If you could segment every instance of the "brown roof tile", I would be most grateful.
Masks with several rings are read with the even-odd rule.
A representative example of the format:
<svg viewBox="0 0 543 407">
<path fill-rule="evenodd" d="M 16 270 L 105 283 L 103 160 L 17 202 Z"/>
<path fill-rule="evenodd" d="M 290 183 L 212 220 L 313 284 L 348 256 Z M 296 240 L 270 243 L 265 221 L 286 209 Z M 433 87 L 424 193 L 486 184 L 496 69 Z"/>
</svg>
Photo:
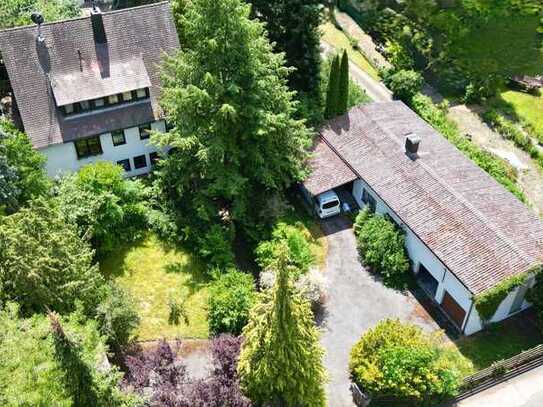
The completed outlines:
<svg viewBox="0 0 543 407">
<path fill-rule="evenodd" d="M 160 86 L 159 67 L 164 52 L 173 52 L 180 47 L 169 3 L 163 2 L 151 5 L 103 13 L 103 22 L 107 38 L 107 47 L 103 48 L 94 41 L 90 16 L 42 25 L 45 48 L 36 41 L 37 31 L 36 26 L 20 27 L 0 32 L 0 51 L 5 62 L 20 112 L 24 127 L 34 146 L 38 148 L 116 129 L 125 125 L 129 117 L 134 117 L 143 108 L 145 117 L 138 118 L 139 122 L 152 120 L 162 115 L 158 102 Z M 76 89 L 63 88 L 62 101 L 79 97 L 95 97 L 97 77 L 85 81 L 83 76 L 89 76 L 98 63 L 97 55 L 103 56 L 110 67 L 110 77 L 103 77 L 108 83 L 106 87 L 117 91 L 149 81 L 151 97 L 147 107 L 119 106 L 109 118 L 103 113 L 96 113 L 94 123 L 91 117 L 81 118 L 80 126 L 77 119 L 64 120 L 54 101 L 51 79 L 54 85 L 59 85 L 59 81 L 68 86 L 71 82 L 66 79 L 80 75 L 82 79 Z M 127 63 L 138 60 L 129 70 L 139 71 L 131 78 L 127 77 Z M 146 71 L 147 79 L 142 71 L 141 60 Z"/>
<path fill-rule="evenodd" d="M 534 266 L 543 264 L 543 222 L 526 206 L 466 157 L 443 137 L 401 102 L 376 103 L 355 108 L 347 114 L 331 122 L 321 131 L 321 135 L 361 178 L 365 180 L 372 188 L 402 220 L 460 280 L 472 293 L 477 294 L 495 285 L 506 278 L 529 270 Z M 405 136 L 413 132 L 422 139 L 418 159 L 412 160 L 404 153 Z"/>
</svg>

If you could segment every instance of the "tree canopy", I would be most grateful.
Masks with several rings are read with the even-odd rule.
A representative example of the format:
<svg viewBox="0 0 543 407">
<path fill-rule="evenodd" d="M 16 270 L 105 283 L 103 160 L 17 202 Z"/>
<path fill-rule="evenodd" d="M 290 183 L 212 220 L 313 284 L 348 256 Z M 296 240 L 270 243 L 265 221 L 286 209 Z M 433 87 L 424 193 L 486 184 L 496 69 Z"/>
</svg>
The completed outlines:
<svg viewBox="0 0 543 407">
<path fill-rule="evenodd" d="M 39 11 L 43 16 L 46 22 L 54 21 L 76 17 L 80 15 L 80 7 L 76 0 L 3 0 L 0 3 L 0 29 L 33 24 L 30 18 L 32 12 Z"/>
<path fill-rule="evenodd" d="M 242 388 L 251 400 L 259 405 L 263 405 L 312 406 L 325 406 L 324 383 L 327 377 L 322 362 L 324 351 L 319 343 L 319 336 L 309 303 L 292 287 L 289 277 L 293 273 L 288 265 L 288 248 L 284 246 L 278 258 L 274 268 L 277 276 L 274 288 L 270 291 L 263 293 L 260 300 L 251 311 L 249 322 L 243 331 L 245 340 L 242 346 L 238 368 Z"/>
<path fill-rule="evenodd" d="M 15 128 L 13 124 L 6 119 L 0 119 L 0 214 L 3 207 L 5 212 L 10 213 L 14 212 L 34 197 L 45 195 L 48 191 L 50 187 L 50 180 L 48 179 L 44 169 L 46 158 L 32 147 L 26 135 Z"/>
<path fill-rule="evenodd" d="M 270 39 L 275 45 L 276 50 L 285 53 L 287 66 L 297 68 L 291 74 L 289 82 L 293 90 L 305 93 L 316 93 L 319 87 L 321 62 L 320 51 L 320 33 L 319 28 L 322 18 L 322 0 L 251 0 L 254 15 L 266 23 L 266 27 Z"/>
<path fill-rule="evenodd" d="M 273 52 L 261 23 L 249 18 L 250 7 L 240 0 L 195 0 L 185 13 L 183 34 L 191 45 L 165 61 L 163 72 L 162 104 L 173 129 L 166 133 L 153 135 L 154 142 L 172 147 L 169 156 L 162 161 L 158 183 L 160 189 L 170 203 L 186 239 L 199 245 L 201 255 L 205 254 L 210 244 L 228 247 L 233 237 L 234 226 L 241 226 L 250 234 L 262 218 L 261 208 L 272 193 L 279 192 L 303 177 L 306 150 L 311 139 L 303 121 L 293 119 L 296 105 L 286 83 L 288 72 L 282 56 Z"/>
<path fill-rule="evenodd" d="M 10 303 L 4 309 L 0 309 L 0 393 L 0 405 L 8 407 L 25 405 L 32 406 L 75 406 L 91 405 L 101 407 L 122 407 L 135 406 L 134 397 L 121 393 L 118 387 L 121 375 L 118 370 L 107 363 L 106 355 L 107 349 L 93 321 L 83 321 L 80 315 L 75 314 L 65 318 L 53 317 L 52 320 L 43 315 L 36 315 L 27 319 L 21 319 L 17 305 Z"/>
<path fill-rule="evenodd" d="M 128 180 L 123 177 L 123 168 L 110 162 L 101 161 L 84 167 L 76 173 L 64 176 L 58 189 L 58 194 L 61 210 L 67 220 L 77 226 L 80 236 L 88 238 L 100 257 L 124 243 L 130 243 L 142 237 L 147 224 L 147 209 L 145 204 L 146 188 L 139 180 Z"/>
<path fill-rule="evenodd" d="M 86 242 L 82 241 L 75 227 L 66 222 L 58 207 L 54 202 L 40 199 L 14 214 L 0 219 L 0 302 L 13 301 L 20 303 L 23 314 L 53 310 L 64 314 L 75 310 L 77 301 L 81 303 L 86 310 L 93 308 L 99 300 L 96 295 L 103 282 L 97 268 L 93 263 L 93 252 Z"/>
</svg>

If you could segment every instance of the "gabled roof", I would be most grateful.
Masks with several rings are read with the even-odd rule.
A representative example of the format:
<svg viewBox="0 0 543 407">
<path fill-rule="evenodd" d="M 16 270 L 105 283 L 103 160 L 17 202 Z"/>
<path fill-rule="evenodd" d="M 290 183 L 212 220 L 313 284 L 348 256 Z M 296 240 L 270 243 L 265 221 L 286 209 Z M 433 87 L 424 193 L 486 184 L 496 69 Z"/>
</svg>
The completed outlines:
<svg viewBox="0 0 543 407">
<path fill-rule="evenodd" d="M 97 44 L 94 39 L 90 16 L 42 25 L 44 43 L 37 42 L 37 26 L 18 27 L 0 32 L 0 52 L 5 62 L 17 104 L 25 130 L 36 148 L 64 142 L 154 120 L 162 115 L 158 102 L 160 82 L 159 64 L 165 52 L 170 53 L 179 48 L 179 42 L 172 14 L 168 2 L 103 13 L 102 18 L 107 40 L 107 44 Z M 118 106 L 107 112 L 94 113 L 77 117 L 64 118 L 58 108 L 55 97 L 60 105 L 74 101 L 92 99 L 103 93 L 115 94 L 131 88 L 135 89 L 143 85 L 150 85 L 151 97 L 146 106 L 126 104 Z"/>
<path fill-rule="evenodd" d="M 320 131 L 322 139 L 344 162 L 346 166 L 366 182 L 464 285 L 475 295 L 494 286 L 508 277 L 525 272 L 543 263 L 543 222 L 527 207 L 471 161 L 411 110 L 401 102 L 372 103 L 355 108 L 347 114 L 332 121 Z M 421 138 L 419 157 L 414 161 L 405 154 L 405 137 L 412 132 Z M 318 165 L 312 168 L 317 175 L 320 170 Z"/>
</svg>

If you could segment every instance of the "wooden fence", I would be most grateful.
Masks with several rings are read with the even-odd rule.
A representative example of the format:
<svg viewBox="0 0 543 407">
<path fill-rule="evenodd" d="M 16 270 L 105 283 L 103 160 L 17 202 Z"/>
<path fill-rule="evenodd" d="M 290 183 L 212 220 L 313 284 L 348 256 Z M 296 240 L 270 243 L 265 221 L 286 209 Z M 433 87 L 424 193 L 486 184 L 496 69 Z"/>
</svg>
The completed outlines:
<svg viewBox="0 0 543 407">
<path fill-rule="evenodd" d="M 542 344 L 508 359 L 496 362 L 491 366 L 465 378 L 463 383 L 461 393 L 452 401 L 456 402 L 467 398 L 473 395 L 535 368 L 543 365 L 543 344 Z"/>
</svg>

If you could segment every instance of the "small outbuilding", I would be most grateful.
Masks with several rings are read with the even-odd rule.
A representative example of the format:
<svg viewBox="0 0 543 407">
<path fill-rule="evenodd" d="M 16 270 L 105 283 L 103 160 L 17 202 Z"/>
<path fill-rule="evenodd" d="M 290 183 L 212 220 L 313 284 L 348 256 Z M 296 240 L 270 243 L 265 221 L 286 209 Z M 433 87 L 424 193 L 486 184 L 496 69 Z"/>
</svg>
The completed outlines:
<svg viewBox="0 0 543 407">
<path fill-rule="evenodd" d="M 500 321 L 530 306 L 524 296 L 533 282 L 533 272 L 543 266 L 543 223 L 539 217 L 400 101 L 362 105 L 329 122 L 321 131 L 310 162 L 311 174 L 304 183 L 305 194 L 314 195 L 348 184 L 356 203 L 362 208 L 366 206 L 377 213 L 387 215 L 406 233 L 406 248 L 419 284 L 433 301 L 462 333 L 469 335 L 482 329 L 485 323 Z M 528 277 L 506 296 L 490 318 L 483 320 L 475 307 L 475 299 L 490 292 L 493 288 L 510 279 L 520 275 Z"/>
</svg>

